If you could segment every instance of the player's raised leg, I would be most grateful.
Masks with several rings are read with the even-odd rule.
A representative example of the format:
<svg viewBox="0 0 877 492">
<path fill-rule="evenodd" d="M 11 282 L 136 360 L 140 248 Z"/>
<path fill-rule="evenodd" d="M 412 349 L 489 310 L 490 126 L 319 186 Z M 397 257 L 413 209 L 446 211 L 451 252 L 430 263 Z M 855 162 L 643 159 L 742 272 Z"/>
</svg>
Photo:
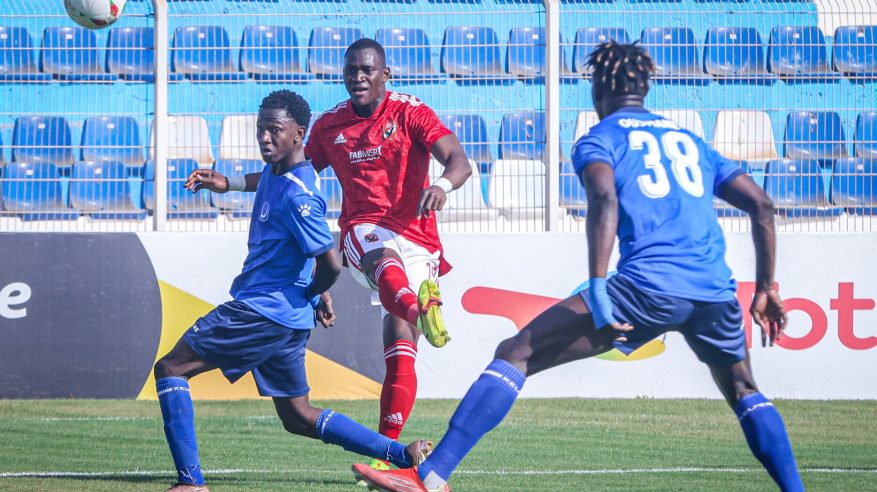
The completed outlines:
<svg viewBox="0 0 877 492">
<path fill-rule="evenodd" d="M 782 416 L 775 407 L 757 388 L 752 374 L 748 352 L 744 360 L 727 366 L 710 366 L 711 373 L 726 400 L 736 414 L 751 451 L 762 464 L 783 492 L 803 491 L 804 487 L 799 474 L 792 448 Z"/>
<path fill-rule="evenodd" d="M 157 393 L 164 423 L 165 436 L 178 474 L 177 482 L 168 490 L 175 492 L 206 492 L 205 481 L 202 473 L 194 424 L 194 411 L 189 389 L 188 379 L 196 375 L 214 369 L 191 349 L 184 339 L 180 339 L 172 350 L 155 364 L 154 371 Z"/>
<path fill-rule="evenodd" d="M 424 334 L 431 345 L 441 348 L 450 340 L 440 313 L 441 297 L 437 284 L 428 276 L 421 281 L 416 293 L 411 287 L 411 280 L 403 260 L 396 250 L 389 248 L 378 248 L 363 253 L 358 262 L 362 271 L 377 288 L 382 307 L 390 314 L 410 324 Z M 358 243 L 353 247 L 360 247 Z"/>
<path fill-rule="evenodd" d="M 479 439 L 501 422 L 513 405 L 525 381 L 528 376 L 561 364 L 603 353 L 613 347 L 612 343 L 623 334 L 608 327 L 597 331 L 587 307 L 581 297 L 576 295 L 559 302 L 538 316 L 514 337 L 504 341 L 498 346 L 495 357 L 464 397 L 450 421 L 449 429 L 431 456 L 415 470 L 374 471 L 363 465 L 354 465 L 354 473 L 362 477 L 373 486 L 392 491 L 424 490 L 429 491 L 447 490 L 446 483 L 451 474 Z"/>
</svg>

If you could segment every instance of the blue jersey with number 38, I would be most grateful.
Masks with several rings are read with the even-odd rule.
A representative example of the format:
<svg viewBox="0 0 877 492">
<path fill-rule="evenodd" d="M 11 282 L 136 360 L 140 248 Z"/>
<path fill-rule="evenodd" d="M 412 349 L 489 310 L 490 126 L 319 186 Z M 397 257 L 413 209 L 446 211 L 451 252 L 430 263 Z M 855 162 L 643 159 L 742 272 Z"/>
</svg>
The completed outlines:
<svg viewBox="0 0 877 492">
<path fill-rule="evenodd" d="M 724 260 L 725 241 L 714 211 L 714 195 L 720 186 L 742 172 L 739 165 L 722 157 L 699 137 L 680 127 L 674 122 L 640 108 L 624 108 L 602 120 L 573 146 L 573 164 L 579 177 L 587 165 L 598 162 L 607 163 L 614 169 L 619 208 L 618 238 L 621 257 L 617 266 L 618 274 L 632 279 L 644 291 L 701 301 L 725 301 L 733 298 L 736 285 Z"/>
</svg>

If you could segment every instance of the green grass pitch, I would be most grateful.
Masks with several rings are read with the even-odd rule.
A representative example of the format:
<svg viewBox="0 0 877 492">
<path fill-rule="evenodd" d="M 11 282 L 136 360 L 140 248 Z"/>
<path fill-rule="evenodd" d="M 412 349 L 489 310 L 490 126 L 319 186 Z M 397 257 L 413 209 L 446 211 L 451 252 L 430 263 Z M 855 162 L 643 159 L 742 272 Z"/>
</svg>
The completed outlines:
<svg viewBox="0 0 877 492">
<path fill-rule="evenodd" d="M 722 402 L 699 400 L 658 400 L 531 399 L 519 401 L 500 427 L 483 438 L 450 481 L 454 491 L 624 490 L 629 491 L 756 491 L 776 489 L 748 450 L 733 413 Z M 0 491 L 156 491 L 165 489 L 175 478 L 165 441 L 157 402 L 65 400 L 42 401 L 0 401 Z M 348 468 L 358 458 L 333 446 L 285 433 L 269 401 L 195 402 L 196 421 L 202 461 L 211 491 L 357 491 Z M 786 420 L 805 485 L 812 491 L 877 491 L 877 401 L 780 401 L 775 402 Z M 402 438 L 407 441 L 422 437 L 437 439 L 441 437 L 456 401 L 419 401 Z M 372 426 L 376 424 L 377 401 L 319 402 Z"/>
</svg>

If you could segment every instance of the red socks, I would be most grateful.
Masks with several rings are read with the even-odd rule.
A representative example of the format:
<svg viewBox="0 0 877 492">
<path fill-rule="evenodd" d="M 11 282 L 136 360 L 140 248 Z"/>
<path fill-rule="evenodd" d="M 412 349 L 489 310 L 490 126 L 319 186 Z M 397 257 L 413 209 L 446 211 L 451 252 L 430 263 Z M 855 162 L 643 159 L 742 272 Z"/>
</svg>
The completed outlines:
<svg viewBox="0 0 877 492">
<path fill-rule="evenodd" d="M 417 348 L 414 343 L 404 340 L 399 340 L 385 348 L 384 356 L 386 367 L 386 374 L 382 390 L 380 404 L 380 412 L 379 433 L 397 441 L 414 405 L 417 389 L 417 379 L 415 371 L 415 364 Z"/>
<path fill-rule="evenodd" d="M 376 265 L 374 276 L 378 286 L 379 297 L 382 305 L 386 311 L 395 316 L 405 320 L 416 326 L 419 312 L 417 296 L 409 287 L 409 281 L 401 261 L 395 258 L 385 258 Z"/>
</svg>

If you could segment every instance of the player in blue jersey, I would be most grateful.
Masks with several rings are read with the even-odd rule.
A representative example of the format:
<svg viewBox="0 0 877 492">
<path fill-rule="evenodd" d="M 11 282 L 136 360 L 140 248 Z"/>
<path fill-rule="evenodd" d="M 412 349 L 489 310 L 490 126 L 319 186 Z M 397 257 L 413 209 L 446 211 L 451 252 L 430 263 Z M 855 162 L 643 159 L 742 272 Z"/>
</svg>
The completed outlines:
<svg viewBox="0 0 877 492">
<path fill-rule="evenodd" d="M 278 415 L 288 432 L 333 443 L 353 452 L 390 461 L 401 468 L 418 464 L 432 448 L 428 441 L 415 441 L 407 447 L 375 432 L 332 410 L 315 408 L 309 404 L 305 364 L 306 342 L 318 319 L 326 328 L 334 322 L 335 316 L 328 290 L 340 276 L 341 266 L 325 216 L 326 202 L 320 191 L 316 171 L 304 157 L 303 142 L 311 116 L 307 102 L 292 91 L 274 91 L 262 101 L 257 120 L 257 139 L 264 162 L 268 164 L 261 174 L 235 182 L 211 170 L 194 170 L 184 185 L 193 191 L 203 188 L 216 192 L 250 189 L 256 191 L 248 242 L 248 254 L 241 273 L 233 282 L 230 293 L 233 298 L 197 320 L 168 354 L 155 363 L 154 372 L 165 432 L 179 479 L 169 490 L 176 492 L 206 491 L 195 436 L 192 402 L 187 379 L 218 367 L 231 383 L 251 371 L 261 396 L 272 397 Z"/>
<path fill-rule="evenodd" d="M 380 472 L 355 464 L 354 473 L 384 491 L 449 491 L 447 480 L 469 450 L 507 415 L 528 376 L 570 361 L 586 358 L 617 348 L 627 354 L 670 329 L 681 332 L 699 359 L 707 365 L 722 394 L 735 412 L 752 451 L 783 491 L 804 490 L 783 421 L 774 406 L 758 391 L 750 367 L 741 310 L 735 296 L 736 285 L 724 260 L 725 242 L 712 205 L 715 195 L 750 214 L 756 255 L 757 288 L 750 312 L 762 331 L 762 344 L 779 339 L 786 321 L 783 305 L 774 287 L 775 234 L 772 203 L 765 193 L 735 164 L 723 158 L 694 134 L 642 108 L 654 67 L 647 53 L 640 46 L 609 43 L 600 45 L 591 55 L 593 103 L 601 121 L 573 147 L 573 164 L 586 189 L 588 202 L 587 232 L 590 277 L 589 289 L 556 303 L 534 319 L 515 336 L 500 343 L 493 360 L 465 396 L 451 420 L 449 429 L 431 456 L 416 469 Z M 615 276 L 607 279 L 608 263 L 616 233 L 619 239 L 621 256 Z"/>
</svg>

